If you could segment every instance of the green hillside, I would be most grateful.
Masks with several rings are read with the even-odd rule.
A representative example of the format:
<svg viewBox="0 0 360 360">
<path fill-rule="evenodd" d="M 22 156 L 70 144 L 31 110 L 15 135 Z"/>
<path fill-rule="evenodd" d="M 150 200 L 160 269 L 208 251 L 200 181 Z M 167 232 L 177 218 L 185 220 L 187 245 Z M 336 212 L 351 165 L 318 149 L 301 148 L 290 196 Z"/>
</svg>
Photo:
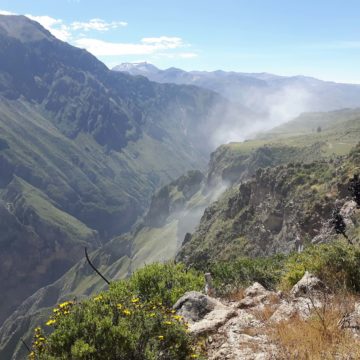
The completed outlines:
<svg viewBox="0 0 360 360">
<path fill-rule="evenodd" d="M 114 237 L 128 231 L 149 206 L 151 197 L 155 190 L 189 170 L 204 168 L 212 146 L 202 131 L 204 125 L 212 126 L 228 103 L 217 94 L 191 86 L 163 85 L 150 82 L 146 79 L 113 72 L 89 53 L 58 40 L 37 23 L 23 16 L 0 16 L 0 197 L 5 218 L 17 225 L 9 229 L 5 220 L 1 223 L 0 232 L 7 235 L 1 239 L 3 258 L 16 260 L 0 262 L 0 271 L 3 291 L 6 295 L 0 308 L 0 324 L 25 299 L 38 289 L 56 280 L 82 257 L 84 243 L 93 251 Z"/>
</svg>

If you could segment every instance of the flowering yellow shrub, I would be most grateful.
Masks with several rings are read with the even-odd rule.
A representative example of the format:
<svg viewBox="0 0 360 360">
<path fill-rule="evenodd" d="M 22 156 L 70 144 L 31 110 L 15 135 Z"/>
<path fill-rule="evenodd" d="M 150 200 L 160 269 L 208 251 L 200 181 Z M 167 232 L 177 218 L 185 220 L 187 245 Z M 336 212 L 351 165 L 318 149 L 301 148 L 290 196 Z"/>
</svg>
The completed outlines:
<svg viewBox="0 0 360 360">
<path fill-rule="evenodd" d="M 171 298 L 171 292 L 181 295 L 186 291 L 185 283 L 190 290 L 198 290 L 202 283 L 201 276 L 195 273 L 188 273 L 182 266 L 166 264 L 157 264 L 148 266 L 135 276 L 136 280 L 122 281 L 112 284 L 109 290 L 90 299 L 79 303 L 68 301 L 59 305 L 55 308 L 46 325 L 54 331 L 46 338 L 39 327 L 35 332 L 31 353 L 29 359 L 47 360 L 66 359 L 78 360 L 82 359 L 101 360 L 107 359 L 128 360 L 168 360 L 201 358 L 194 340 L 188 332 L 186 323 L 168 304 Z M 155 272 L 158 282 L 148 281 L 148 292 L 140 291 L 135 284 L 144 285 L 143 280 L 150 280 L 146 274 L 151 274 Z M 163 286 L 167 286 L 168 294 L 163 298 L 155 293 L 154 289 L 158 288 L 161 295 Z M 164 272 L 165 282 L 157 271 Z M 173 286 L 171 290 L 169 283 Z"/>
</svg>

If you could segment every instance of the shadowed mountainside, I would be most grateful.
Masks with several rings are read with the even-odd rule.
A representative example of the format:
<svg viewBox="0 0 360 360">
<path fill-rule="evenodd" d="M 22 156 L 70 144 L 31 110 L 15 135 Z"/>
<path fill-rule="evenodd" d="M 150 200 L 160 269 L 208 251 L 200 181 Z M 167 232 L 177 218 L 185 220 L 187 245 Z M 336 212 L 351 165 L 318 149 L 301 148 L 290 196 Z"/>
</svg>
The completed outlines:
<svg viewBox="0 0 360 360">
<path fill-rule="evenodd" d="M 164 85 L 153 83 L 144 78 L 136 78 L 126 74 L 112 72 L 87 51 L 76 48 L 55 38 L 39 24 L 23 16 L 1 16 L 0 21 L 0 210 L 3 215 L 0 223 L 1 243 L 0 280 L 5 294 L 0 301 L 0 324 L 17 305 L 39 288 L 54 281 L 81 257 L 84 244 L 93 249 L 115 236 L 128 230 L 148 206 L 152 193 L 162 184 L 168 182 L 191 169 L 204 168 L 211 148 L 203 129 L 214 124 L 230 105 L 216 93 L 191 86 Z"/>
</svg>

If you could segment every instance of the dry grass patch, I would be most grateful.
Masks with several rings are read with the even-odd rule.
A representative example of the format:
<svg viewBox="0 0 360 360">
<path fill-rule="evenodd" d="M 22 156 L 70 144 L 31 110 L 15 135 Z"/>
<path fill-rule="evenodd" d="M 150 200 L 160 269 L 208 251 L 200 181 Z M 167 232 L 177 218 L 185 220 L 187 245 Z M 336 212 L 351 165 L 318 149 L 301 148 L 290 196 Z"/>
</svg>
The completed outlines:
<svg viewBox="0 0 360 360">
<path fill-rule="evenodd" d="M 340 329 L 339 322 L 345 314 L 351 312 L 354 306 L 354 298 L 350 296 L 344 298 L 343 296 L 331 299 L 316 311 L 313 309 L 311 317 L 307 320 L 302 320 L 300 317 L 296 316 L 289 320 L 278 324 L 274 324 L 268 331 L 268 335 L 277 344 L 279 351 L 278 360 L 303 360 L 360 359 L 360 341 L 354 338 L 350 332 Z"/>
<path fill-rule="evenodd" d="M 232 302 L 237 302 L 243 300 L 245 296 L 245 288 L 240 288 L 242 289 L 238 289 L 229 294 L 225 297 L 226 300 Z"/>
</svg>

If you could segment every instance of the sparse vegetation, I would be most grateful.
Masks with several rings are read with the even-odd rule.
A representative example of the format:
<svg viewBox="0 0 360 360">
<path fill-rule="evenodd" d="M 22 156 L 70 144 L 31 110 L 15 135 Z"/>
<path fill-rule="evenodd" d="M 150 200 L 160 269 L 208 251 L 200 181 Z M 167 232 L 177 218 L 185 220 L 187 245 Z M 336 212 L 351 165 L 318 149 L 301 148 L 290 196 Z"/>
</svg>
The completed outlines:
<svg viewBox="0 0 360 360">
<path fill-rule="evenodd" d="M 331 288 L 336 291 L 345 290 L 356 292 L 360 291 L 360 250 L 358 246 L 354 246 L 341 241 L 337 241 L 332 243 L 326 244 L 315 245 L 308 247 L 301 253 L 297 253 L 290 256 L 285 263 L 283 273 L 281 280 L 281 287 L 288 289 L 301 279 L 305 272 L 308 271 L 319 277 L 322 280 Z"/>
<path fill-rule="evenodd" d="M 276 359 L 283 360 L 305 360 L 342 359 L 356 359 L 360 358 L 360 353 L 359 342 L 351 333 L 340 328 L 339 321 L 348 313 L 353 310 L 355 299 L 349 295 L 342 294 L 341 297 L 330 298 L 324 303 L 318 311 L 312 311 L 312 315 L 309 319 L 305 320 L 298 316 L 293 317 L 285 321 L 275 324 L 267 329 L 267 333 L 272 340 L 276 343 L 278 350 Z"/>
</svg>

